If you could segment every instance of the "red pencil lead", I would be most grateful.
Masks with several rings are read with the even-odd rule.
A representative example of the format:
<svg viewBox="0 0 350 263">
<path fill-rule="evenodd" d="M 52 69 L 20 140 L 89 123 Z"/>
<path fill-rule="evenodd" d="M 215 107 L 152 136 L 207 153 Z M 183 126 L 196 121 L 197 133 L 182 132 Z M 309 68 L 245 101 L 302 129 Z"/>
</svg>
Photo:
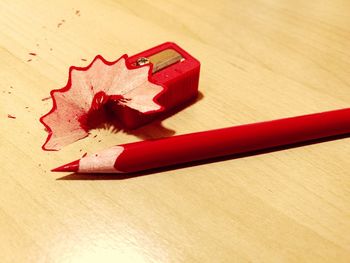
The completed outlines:
<svg viewBox="0 0 350 263">
<path fill-rule="evenodd" d="M 58 167 L 51 170 L 53 172 L 78 172 L 79 166 L 79 160 L 75 160 L 75 161 L 69 163 Z"/>
</svg>

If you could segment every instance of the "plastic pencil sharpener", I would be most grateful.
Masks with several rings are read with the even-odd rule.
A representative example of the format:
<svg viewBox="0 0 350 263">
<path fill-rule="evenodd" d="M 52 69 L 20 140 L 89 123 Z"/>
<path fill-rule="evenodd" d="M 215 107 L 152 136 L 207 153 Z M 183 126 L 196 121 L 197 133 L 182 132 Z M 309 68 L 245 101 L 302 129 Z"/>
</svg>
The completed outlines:
<svg viewBox="0 0 350 263">
<path fill-rule="evenodd" d="M 149 122 L 166 113 L 174 109 L 178 108 L 197 97 L 198 93 L 198 87 L 200 68 L 200 62 L 173 42 L 167 42 L 132 56 L 126 59 L 126 65 L 130 68 L 135 68 L 143 66 L 147 64 L 151 65 L 151 72 L 148 78 L 150 82 L 161 86 L 165 89 L 156 100 L 164 109 L 160 112 L 149 113 L 145 114 L 131 108 L 126 107 L 116 109 L 119 122 L 123 128 L 130 129 L 134 129 Z"/>
</svg>

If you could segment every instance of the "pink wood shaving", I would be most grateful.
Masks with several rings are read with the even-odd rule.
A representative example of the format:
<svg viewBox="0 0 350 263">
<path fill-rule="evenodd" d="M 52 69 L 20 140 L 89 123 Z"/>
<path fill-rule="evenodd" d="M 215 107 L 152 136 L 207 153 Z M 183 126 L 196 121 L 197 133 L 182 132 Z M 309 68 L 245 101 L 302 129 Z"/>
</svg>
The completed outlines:
<svg viewBox="0 0 350 263">
<path fill-rule="evenodd" d="M 128 69 L 126 65 L 126 54 L 114 62 L 108 62 L 102 56 L 97 56 L 90 65 L 84 68 L 70 67 L 68 84 L 62 89 L 50 91 L 53 102 L 53 106 L 50 112 L 45 115 L 40 119 L 49 132 L 48 137 L 43 147 L 44 150 L 59 150 L 64 146 L 88 136 L 88 131 L 94 127 L 89 121 L 92 117 L 100 121 L 104 119 L 104 107 L 107 102 L 112 103 L 119 107 L 128 107 L 143 113 L 161 111 L 162 107 L 155 101 L 155 97 L 159 95 L 164 89 L 162 86 L 151 83 L 148 79 L 150 72 L 150 67 L 146 66 L 134 69 Z M 101 115 L 92 115 L 97 112 Z"/>
</svg>

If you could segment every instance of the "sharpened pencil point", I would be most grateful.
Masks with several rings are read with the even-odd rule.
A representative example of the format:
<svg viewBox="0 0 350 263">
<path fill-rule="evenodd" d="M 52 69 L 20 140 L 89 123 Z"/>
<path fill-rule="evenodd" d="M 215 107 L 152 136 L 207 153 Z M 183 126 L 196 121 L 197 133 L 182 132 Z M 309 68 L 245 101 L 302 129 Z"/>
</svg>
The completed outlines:
<svg viewBox="0 0 350 263">
<path fill-rule="evenodd" d="M 75 160 L 77 161 L 74 161 L 70 163 L 60 166 L 51 170 L 53 172 L 77 172 L 79 168 L 79 160 Z"/>
</svg>

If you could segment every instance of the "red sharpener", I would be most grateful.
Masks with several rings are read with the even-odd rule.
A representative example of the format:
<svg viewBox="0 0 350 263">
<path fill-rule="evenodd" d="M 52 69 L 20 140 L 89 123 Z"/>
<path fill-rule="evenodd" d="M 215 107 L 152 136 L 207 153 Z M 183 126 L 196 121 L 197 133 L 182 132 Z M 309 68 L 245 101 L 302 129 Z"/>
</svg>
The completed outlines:
<svg viewBox="0 0 350 263">
<path fill-rule="evenodd" d="M 163 86 L 165 90 L 156 101 L 165 109 L 161 112 L 145 114 L 141 113 L 131 108 L 125 107 L 116 109 L 116 115 L 122 127 L 128 129 L 134 129 L 139 127 L 174 109 L 179 107 L 196 98 L 198 94 L 198 87 L 200 68 L 200 62 L 176 44 L 171 42 L 167 42 L 132 56 L 126 59 L 126 65 L 131 68 L 142 66 L 149 63 L 152 67 L 152 72 L 149 78 L 150 82 Z"/>
</svg>

